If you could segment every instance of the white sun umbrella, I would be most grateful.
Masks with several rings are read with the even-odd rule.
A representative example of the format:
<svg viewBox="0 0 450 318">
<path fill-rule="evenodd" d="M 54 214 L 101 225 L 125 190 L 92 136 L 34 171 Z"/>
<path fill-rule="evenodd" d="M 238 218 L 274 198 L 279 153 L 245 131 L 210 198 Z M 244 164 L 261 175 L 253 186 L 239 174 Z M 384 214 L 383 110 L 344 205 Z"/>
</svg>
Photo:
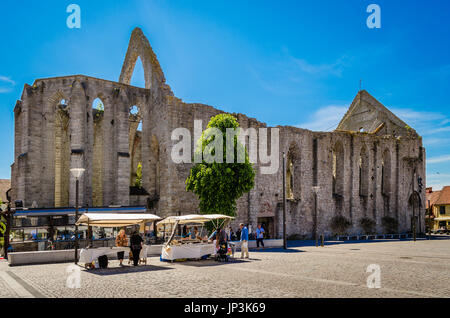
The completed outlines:
<svg viewBox="0 0 450 318">
<path fill-rule="evenodd" d="M 198 214 L 189 214 L 191 215 L 174 216 L 170 216 L 157 223 L 157 226 L 160 231 L 163 226 L 165 232 L 168 228 L 172 227 L 172 232 L 166 244 L 169 244 L 173 238 L 175 234 L 176 227 L 177 225 L 186 224 L 192 223 L 203 224 L 207 222 L 212 221 L 216 229 L 219 227 L 219 222 L 222 221 L 223 223 L 235 218 L 230 216 L 221 214 L 206 214 L 202 215 Z M 214 221 L 218 221 L 215 224 Z"/>
<path fill-rule="evenodd" d="M 218 220 L 228 220 L 235 219 L 232 217 L 227 215 L 217 214 L 206 214 L 202 215 L 198 214 L 190 214 L 188 215 L 174 216 L 170 216 L 157 223 L 158 226 L 171 225 L 175 224 L 176 223 L 180 224 L 197 223 L 203 224 L 209 221 Z"/>
<path fill-rule="evenodd" d="M 161 219 L 158 215 L 143 213 L 139 214 L 125 213 L 84 213 L 78 220 L 76 223 L 78 225 L 83 225 L 103 227 L 120 227 L 133 225 L 151 222 L 156 221 Z"/>
</svg>

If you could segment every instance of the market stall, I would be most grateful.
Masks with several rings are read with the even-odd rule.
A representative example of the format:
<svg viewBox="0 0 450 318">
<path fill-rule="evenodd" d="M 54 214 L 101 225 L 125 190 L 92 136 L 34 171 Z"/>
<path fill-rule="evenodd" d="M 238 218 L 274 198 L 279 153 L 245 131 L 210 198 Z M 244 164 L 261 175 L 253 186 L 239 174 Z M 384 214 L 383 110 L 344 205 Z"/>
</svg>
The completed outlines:
<svg viewBox="0 0 450 318">
<path fill-rule="evenodd" d="M 142 227 L 147 223 L 156 221 L 162 219 L 156 215 L 150 214 L 114 213 L 84 213 L 75 224 L 82 225 L 102 227 L 125 227 L 135 225 L 139 225 Z M 92 247 L 81 249 L 80 254 L 80 262 L 85 264 L 86 268 L 101 256 L 106 255 L 114 255 L 119 252 L 124 252 L 128 253 L 131 249 L 128 247 L 99 247 L 95 248 Z M 142 250 L 147 251 L 145 245 Z"/>
<path fill-rule="evenodd" d="M 188 238 L 183 238 L 175 235 L 178 225 L 199 225 L 203 226 L 206 222 L 212 222 L 216 230 L 219 226 L 223 226 L 233 218 L 227 215 L 215 214 L 206 215 L 190 214 L 192 215 L 174 216 L 168 217 L 157 223 L 158 228 L 167 228 L 171 229 L 172 233 L 167 242 L 163 245 L 161 253 L 161 261 L 169 261 L 189 259 L 200 259 L 216 253 L 216 246 L 215 241 L 209 240 L 204 236 L 200 235 L 200 237 L 193 240 Z"/>
<path fill-rule="evenodd" d="M 90 264 L 98 259 L 98 257 L 106 255 L 107 256 L 115 255 L 119 252 L 122 252 L 129 253 L 130 249 L 129 247 L 99 247 L 95 248 L 84 248 L 80 250 L 80 255 L 79 262 L 82 263 L 86 264 Z"/>
</svg>

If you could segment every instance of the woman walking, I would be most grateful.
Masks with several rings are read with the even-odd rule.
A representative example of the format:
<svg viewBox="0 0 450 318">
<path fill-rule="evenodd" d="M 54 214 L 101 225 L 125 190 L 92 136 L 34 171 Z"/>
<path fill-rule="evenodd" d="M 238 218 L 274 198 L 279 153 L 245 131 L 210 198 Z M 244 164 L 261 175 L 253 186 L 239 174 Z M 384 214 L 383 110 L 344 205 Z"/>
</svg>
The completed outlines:
<svg viewBox="0 0 450 318">
<path fill-rule="evenodd" d="M 118 234 L 115 241 L 117 247 L 127 247 L 128 245 L 128 240 L 124 229 L 121 229 Z M 118 257 L 120 263 L 119 266 L 123 266 L 124 252 L 125 251 L 122 251 L 117 253 L 117 257 Z"/>
<path fill-rule="evenodd" d="M 130 242 L 131 240 L 131 249 L 133 256 L 133 260 L 134 266 L 138 266 L 139 260 L 140 250 L 141 252 L 143 240 L 136 230 L 134 231 L 132 236 L 131 237 Z"/>
</svg>

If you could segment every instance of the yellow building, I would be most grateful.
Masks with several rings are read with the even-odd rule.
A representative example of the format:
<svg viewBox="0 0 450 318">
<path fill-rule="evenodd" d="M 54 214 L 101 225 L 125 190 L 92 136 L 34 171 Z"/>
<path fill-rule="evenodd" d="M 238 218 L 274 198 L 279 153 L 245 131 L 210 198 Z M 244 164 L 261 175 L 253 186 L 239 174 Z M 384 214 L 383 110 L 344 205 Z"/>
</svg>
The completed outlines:
<svg viewBox="0 0 450 318">
<path fill-rule="evenodd" d="M 450 230 L 450 186 L 445 186 L 440 192 L 435 201 L 434 204 L 431 204 L 433 215 L 434 215 L 433 230 L 445 229 Z"/>
</svg>

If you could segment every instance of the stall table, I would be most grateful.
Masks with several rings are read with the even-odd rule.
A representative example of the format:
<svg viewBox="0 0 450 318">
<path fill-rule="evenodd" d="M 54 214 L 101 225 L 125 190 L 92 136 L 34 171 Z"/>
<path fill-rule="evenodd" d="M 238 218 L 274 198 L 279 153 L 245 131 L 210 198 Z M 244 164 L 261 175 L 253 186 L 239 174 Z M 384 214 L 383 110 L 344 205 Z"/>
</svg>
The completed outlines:
<svg viewBox="0 0 450 318">
<path fill-rule="evenodd" d="M 94 261 L 98 259 L 98 257 L 105 255 L 115 255 L 119 252 L 122 252 L 129 253 L 130 249 L 129 247 L 99 247 L 97 248 L 85 248 L 80 250 L 80 256 L 79 260 L 80 262 L 85 264 L 85 267 L 87 267 Z"/>
<path fill-rule="evenodd" d="M 162 250 L 161 259 L 164 260 L 173 261 L 177 259 L 199 259 L 205 256 L 210 255 L 215 255 L 216 251 L 216 247 L 214 243 L 189 243 L 185 244 L 175 245 L 170 245 L 164 246 Z"/>
</svg>

